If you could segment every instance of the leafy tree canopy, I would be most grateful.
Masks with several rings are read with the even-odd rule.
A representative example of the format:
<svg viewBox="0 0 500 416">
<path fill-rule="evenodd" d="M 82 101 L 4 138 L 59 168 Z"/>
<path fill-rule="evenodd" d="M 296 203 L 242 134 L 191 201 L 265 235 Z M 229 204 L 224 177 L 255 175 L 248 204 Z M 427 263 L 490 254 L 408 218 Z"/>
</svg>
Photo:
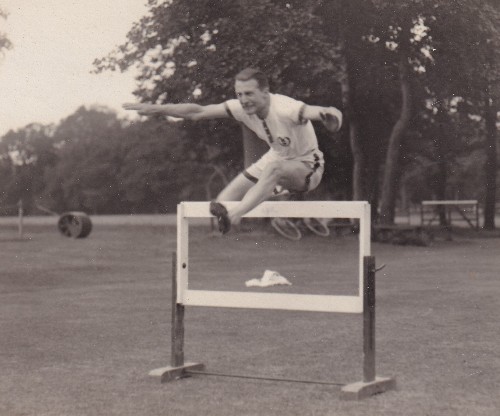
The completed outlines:
<svg viewBox="0 0 500 416">
<path fill-rule="evenodd" d="M 4 33 L 0 31 L 0 58 L 7 50 L 12 48 L 12 44 L 7 35 Z M 8 13 L 0 6 L 0 18 L 6 19 L 8 17 Z"/>
</svg>

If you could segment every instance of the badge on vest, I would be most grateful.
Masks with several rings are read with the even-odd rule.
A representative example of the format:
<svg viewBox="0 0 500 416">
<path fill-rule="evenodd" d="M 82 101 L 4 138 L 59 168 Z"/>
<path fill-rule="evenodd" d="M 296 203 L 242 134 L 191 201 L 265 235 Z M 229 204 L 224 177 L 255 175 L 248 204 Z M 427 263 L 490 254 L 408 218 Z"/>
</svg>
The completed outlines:
<svg viewBox="0 0 500 416">
<path fill-rule="evenodd" d="M 291 141 L 292 140 L 288 137 L 278 137 L 277 139 L 280 145 L 284 147 L 288 147 L 290 145 Z"/>
</svg>

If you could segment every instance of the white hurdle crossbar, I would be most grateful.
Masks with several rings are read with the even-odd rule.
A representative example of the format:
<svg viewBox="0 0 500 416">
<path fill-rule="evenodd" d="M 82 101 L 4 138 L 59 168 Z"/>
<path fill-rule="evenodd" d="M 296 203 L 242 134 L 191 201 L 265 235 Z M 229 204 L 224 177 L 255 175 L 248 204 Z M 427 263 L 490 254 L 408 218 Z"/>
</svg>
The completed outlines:
<svg viewBox="0 0 500 416">
<path fill-rule="evenodd" d="M 306 218 L 310 217 L 321 218 L 346 218 L 359 220 L 359 251 L 358 294 L 354 296 L 345 296 L 275 293 L 264 293 L 194 290 L 189 289 L 189 218 L 210 218 L 209 202 L 183 202 L 177 206 L 177 298 L 179 303 L 188 306 L 223 307 L 238 308 L 275 309 L 320 312 L 363 313 L 363 258 L 370 255 L 370 205 L 366 202 L 336 201 L 268 201 L 263 203 L 244 216 L 253 218 L 268 217 Z M 225 202 L 224 204 L 229 208 L 237 202 Z"/>
</svg>

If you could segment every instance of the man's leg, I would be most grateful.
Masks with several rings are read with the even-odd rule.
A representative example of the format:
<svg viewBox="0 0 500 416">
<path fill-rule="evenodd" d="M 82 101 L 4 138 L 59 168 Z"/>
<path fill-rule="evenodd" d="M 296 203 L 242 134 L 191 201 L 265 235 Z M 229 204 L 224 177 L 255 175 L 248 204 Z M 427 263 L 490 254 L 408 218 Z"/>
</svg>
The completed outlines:
<svg viewBox="0 0 500 416">
<path fill-rule="evenodd" d="M 231 222 L 227 210 L 224 205 L 217 201 L 240 201 L 250 188 L 254 186 L 254 182 L 253 182 L 241 173 L 237 177 L 232 180 L 221 192 L 217 197 L 216 201 L 212 201 L 210 204 L 210 211 L 217 219 L 219 227 L 219 231 L 224 234 L 230 230 L 231 226 Z"/>
<path fill-rule="evenodd" d="M 240 201 L 248 191 L 252 187 L 256 184 L 253 182 L 241 173 L 240 173 L 220 192 L 216 199 L 218 201 Z"/>
<path fill-rule="evenodd" d="M 263 171 L 257 183 L 249 189 L 239 204 L 228 212 L 229 218 L 231 222 L 239 220 L 245 214 L 267 199 L 271 197 L 276 186 L 280 185 L 289 190 L 307 191 L 306 178 L 311 172 L 311 168 L 302 162 L 296 161 L 277 161 L 269 164 Z"/>
</svg>

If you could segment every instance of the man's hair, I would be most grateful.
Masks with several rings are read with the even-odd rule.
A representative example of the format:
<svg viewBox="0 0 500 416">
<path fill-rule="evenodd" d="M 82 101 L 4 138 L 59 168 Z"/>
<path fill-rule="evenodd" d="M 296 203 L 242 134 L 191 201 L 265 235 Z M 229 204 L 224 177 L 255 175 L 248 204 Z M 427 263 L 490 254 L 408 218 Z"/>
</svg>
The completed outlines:
<svg viewBox="0 0 500 416">
<path fill-rule="evenodd" d="M 269 87 L 269 82 L 267 76 L 263 72 L 258 69 L 249 67 L 242 70 L 235 76 L 235 80 L 243 81 L 247 81 L 253 79 L 257 81 L 259 89 L 262 90 Z"/>
</svg>

